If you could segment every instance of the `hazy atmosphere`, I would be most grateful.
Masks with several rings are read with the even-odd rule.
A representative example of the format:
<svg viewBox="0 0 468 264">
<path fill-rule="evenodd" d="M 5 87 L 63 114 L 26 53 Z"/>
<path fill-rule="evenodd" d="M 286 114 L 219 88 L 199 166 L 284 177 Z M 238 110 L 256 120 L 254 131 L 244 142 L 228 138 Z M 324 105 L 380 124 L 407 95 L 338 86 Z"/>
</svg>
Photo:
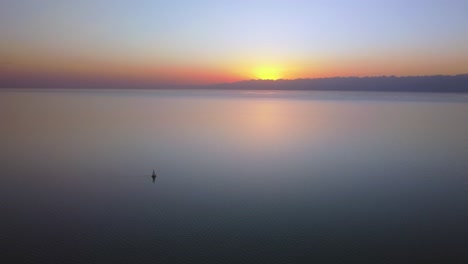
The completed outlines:
<svg viewBox="0 0 468 264">
<path fill-rule="evenodd" d="M 432 0 L 242 1 L 0 0 L 0 263 L 49 264 L 121 263 L 196 264 L 285 264 L 383 264 L 417 263 L 468 264 L 468 0 Z"/>
<path fill-rule="evenodd" d="M 54 1 L 3 0 L 0 4 L 0 86 L 46 86 L 51 83 L 61 83 L 69 86 L 106 87 L 175 84 L 205 84 L 231 82 L 249 79 L 286 79 L 349 76 L 411 75 L 457 74 L 468 73 L 468 0 L 361 1 L 130 1 L 112 0 Z"/>
</svg>

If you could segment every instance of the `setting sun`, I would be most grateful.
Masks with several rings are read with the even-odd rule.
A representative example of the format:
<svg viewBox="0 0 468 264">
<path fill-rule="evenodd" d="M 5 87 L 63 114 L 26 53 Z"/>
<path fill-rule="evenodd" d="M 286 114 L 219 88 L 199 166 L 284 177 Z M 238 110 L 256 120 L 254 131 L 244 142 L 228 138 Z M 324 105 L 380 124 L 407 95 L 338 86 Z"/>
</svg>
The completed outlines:
<svg viewBox="0 0 468 264">
<path fill-rule="evenodd" d="M 281 78 L 281 77 L 279 69 L 271 67 L 262 67 L 255 70 L 255 78 L 265 80 L 276 80 Z"/>
</svg>

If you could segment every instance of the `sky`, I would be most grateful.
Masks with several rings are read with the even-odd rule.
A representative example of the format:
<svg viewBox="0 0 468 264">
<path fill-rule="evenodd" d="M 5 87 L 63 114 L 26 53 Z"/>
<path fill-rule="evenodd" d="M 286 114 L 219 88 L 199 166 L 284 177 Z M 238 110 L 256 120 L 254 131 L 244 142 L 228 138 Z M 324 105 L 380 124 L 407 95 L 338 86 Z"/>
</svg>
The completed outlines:
<svg viewBox="0 0 468 264">
<path fill-rule="evenodd" d="M 468 73 L 468 0 L 378 0 L 256 1 L 190 0 L 186 1 L 130 0 L 126 1 L 116 0 L 1 0 L 0 5 L 0 86 L 15 84 L 29 85 L 53 83 L 110 85 L 167 84 L 202 84 L 232 82 L 249 79 L 287 79 L 344 76 L 370 76 L 393 75 L 399 76 Z"/>
</svg>

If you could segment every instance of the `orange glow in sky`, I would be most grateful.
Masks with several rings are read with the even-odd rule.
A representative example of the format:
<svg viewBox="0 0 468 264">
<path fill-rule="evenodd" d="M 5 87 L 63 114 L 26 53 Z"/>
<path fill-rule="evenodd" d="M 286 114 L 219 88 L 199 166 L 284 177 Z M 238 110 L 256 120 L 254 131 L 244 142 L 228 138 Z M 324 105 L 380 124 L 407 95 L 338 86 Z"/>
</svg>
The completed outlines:
<svg viewBox="0 0 468 264">
<path fill-rule="evenodd" d="M 376 4 L 372 1 L 339 1 L 335 3 L 307 1 L 268 1 L 268 5 L 259 1 L 232 1 L 228 4 L 218 1 L 146 1 L 142 2 L 126 1 L 71 1 L 64 3 L 48 0 L 40 1 L 26 1 L 4 0 L 0 9 L 0 34 L 2 41 L 0 48 L 0 88 L 19 82 L 24 86 L 46 84 L 52 81 L 78 85 L 89 82 L 97 85 L 142 84 L 206 84 L 232 82 L 253 79 L 271 80 L 344 76 L 375 76 L 388 75 L 405 76 L 414 75 L 461 74 L 468 73 L 468 30 L 467 1 L 449 2 L 443 1 L 410 3 L 398 0 Z M 419 10 L 422 12 L 411 12 L 407 10 Z"/>
</svg>

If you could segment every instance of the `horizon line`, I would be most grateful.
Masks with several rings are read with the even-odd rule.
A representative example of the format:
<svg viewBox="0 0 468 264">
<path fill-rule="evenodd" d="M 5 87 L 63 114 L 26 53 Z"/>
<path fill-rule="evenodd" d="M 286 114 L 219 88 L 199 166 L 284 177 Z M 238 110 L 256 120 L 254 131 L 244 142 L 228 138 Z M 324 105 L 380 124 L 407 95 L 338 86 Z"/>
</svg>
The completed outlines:
<svg viewBox="0 0 468 264">
<path fill-rule="evenodd" d="M 429 77 L 454 77 L 468 75 L 468 73 L 463 73 L 459 74 L 440 74 L 418 75 L 376 75 L 358 76 L 354 75 L 346 76 L 342 76 L 320 77 L 311 77 L 295 78 L 263 79 L 244 79 L 236 81 L 230 82 L 211 83 L 205 84 L 185 84 L 188 85 L 210 85 L 229 84 L 233 84 L 241 82 L 256 81 L 286 81 L 307 80 L 311 80 L 334 79 L 355 78 L 359 79 L 370 78 L 406 78 Z M 173 84 L 176 85 L 182 85 L 180 84 Z"/>
<path fill-rule="evenodd" d="M 79 80 L 75 79 L 64 80 L 59 78 L 46 80 L 36 79 L 23 80 L 19 79 L 8 79 L 8 77 L 0 80 L 0 89 L 58 89 L 62 88 L 67 89 L 118 89 L 127 88 L 132 89 L 136 88 L 151 89 L 165 89 L 198 88 L 205 87 L 211 89 L 214 87 L 222 87 L 240 85 L 247 85 L 250 83 L 265 83 L 278 84 L 282 82 L 287 83 L 292 83 L 301 81 L 306 82 L 334 80 L 363 80 L 393 79 L 403 81 L 404 79 L 429 78 L 447 78 L 468 77 L 468 73 L 460 74 L 445 74 L 423 75 L 386 75 L 364 76 L 345 76 L 323 77 L 284 79 L 246 79 L 229 82 L 198 83 L 169 83 L 147 82 L 124 80 L 119 81 L 107 79 L 83 79 Z M 339 86 L 343 86 L 342 82 Z"/>
</svg>

